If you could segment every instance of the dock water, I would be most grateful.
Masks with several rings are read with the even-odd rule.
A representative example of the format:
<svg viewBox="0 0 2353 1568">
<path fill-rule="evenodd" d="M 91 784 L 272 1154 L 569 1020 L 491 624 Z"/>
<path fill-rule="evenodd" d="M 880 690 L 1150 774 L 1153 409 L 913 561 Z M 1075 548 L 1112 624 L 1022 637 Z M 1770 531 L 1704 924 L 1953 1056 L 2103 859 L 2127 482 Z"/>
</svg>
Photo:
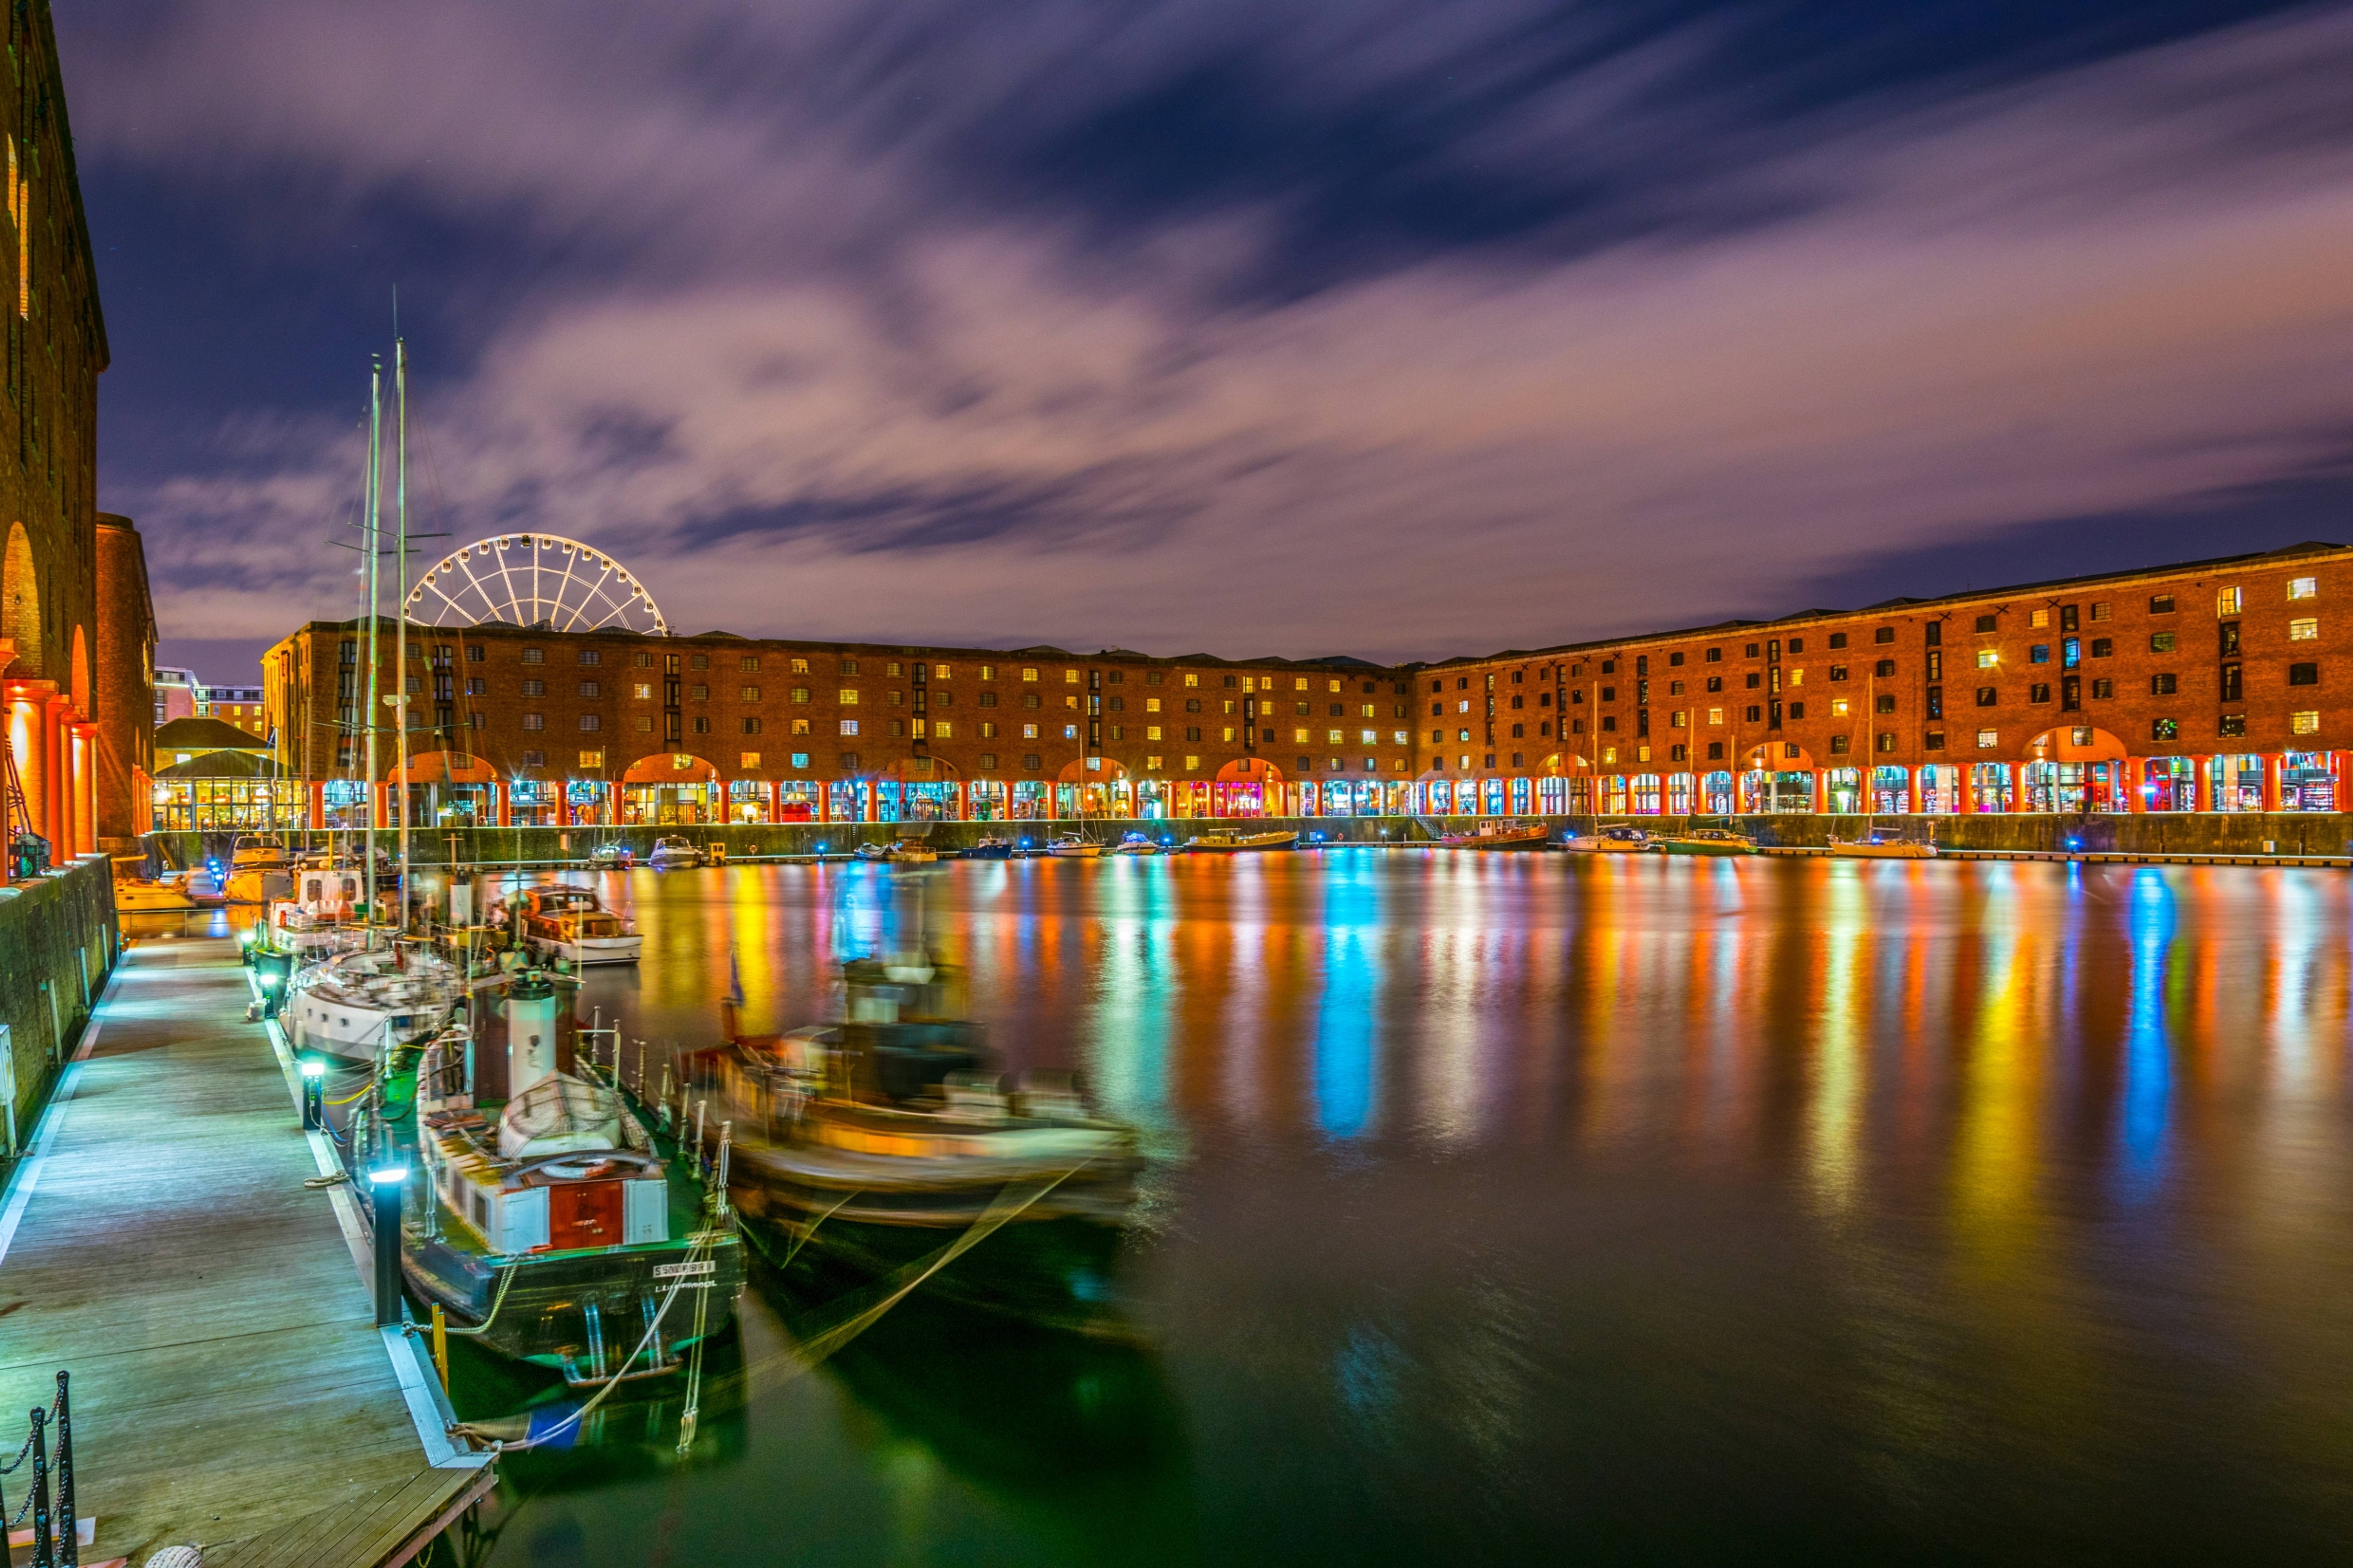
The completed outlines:
<svg viewBox="0 0 2353 1568">
<path fill-rule="evenodd" d="M 70 1372 L 78 1512 L 97 1521 L 81 1562 L 141 1562 L 167 1544 L 198 1544 L 207 1564 L 394 1565 L 411 1561 L 446 1523 L 490 1489 L 494 1473 L 483 1456 L 453 1451 L 442 1431 L 429 1365 L 414 1342 L 375 1327 L 358 1242 L 336 1213 L 348 1195 L 305 1187 L 321 1164 L 267 1027 L 245 1019 L 249 994 L 234 942 L 166 937 L 129 946 L 0 1209 L 0 1412 L 23 1412 L 49 1396 L 58 1368 Z"/>
</svg>

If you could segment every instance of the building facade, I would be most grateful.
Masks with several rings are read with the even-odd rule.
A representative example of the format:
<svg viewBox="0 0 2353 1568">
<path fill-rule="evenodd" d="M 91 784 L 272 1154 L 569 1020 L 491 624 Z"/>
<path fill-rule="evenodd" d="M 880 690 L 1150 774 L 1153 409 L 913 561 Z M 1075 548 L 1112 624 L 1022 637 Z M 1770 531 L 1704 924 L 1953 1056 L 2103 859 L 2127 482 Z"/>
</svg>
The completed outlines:
<svg viewBox="0 0 2353 1568">
<path fill-rule="evenodd" d="M 1473 658 L 1404 666 L 934 647 L 410 626 L 406 692 L 393 693 L 391 622 L 382 622 L 384 710 L 374 777 L 402 791 L 367 789 L 363 625 L 311 622 L 265 659 L 264 713 L 287 778 L 273 806 L 287 826 L 392 819 L 400 795 L 414 819 L 534 824 L 1115 817 L 2338 810 L 2353 731 L 2353 618 L 2327 609 L 2353 592 L 2353 549 L 2309 544 L 2271 553 Z M 395 725 L 406 722 L 410 763 L 397 778 Z"/>
<path fill-rule="evenodd" d="M 95 668 L 100 605 L 95 459 L 96 390 L 108 353 L 47 5 L 37 2 L 10 8 L 5 125 L 7 223 L 0 237 L 6 287 L 5 393 L 0 393 L 0 524 L 6 535 L 0 559 L 0 693 L 6 709 L 9 833 L 29 832 L 47 842 L 53 859 L 97 848 L 100 831 L 100 744 Z"/>
<path fill-rule="evenodd" d="M 132 849 L 136 836 L 150 831 L 154 768 L 153 712 L 156 707 L 154 654 L 158 635 L 142 542 L 131 518 L 100 512 L 95 535 L 98 551 L 97 651 L 92 718 L 96 725 L 98 828 L 100 847 L 117 852 Z"/>
<path fill-rule="evenodd" d="M 269 732 L 264 709 L 263 691 L 259 686 L 229 686 L 200 685 L 195 689 L 194 716 L 215 719 L 231 724 L 259 739 L 267 740 Z"/>
</svg>

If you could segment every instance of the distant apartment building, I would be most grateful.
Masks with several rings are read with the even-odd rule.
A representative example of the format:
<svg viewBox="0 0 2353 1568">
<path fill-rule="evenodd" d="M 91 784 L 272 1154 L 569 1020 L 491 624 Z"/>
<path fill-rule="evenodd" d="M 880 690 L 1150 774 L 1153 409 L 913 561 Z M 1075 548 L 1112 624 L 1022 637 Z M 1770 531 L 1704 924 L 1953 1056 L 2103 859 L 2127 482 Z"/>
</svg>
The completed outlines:
<svg viewBox="0 0 2353 1568">
<path fill-rule="evenodd" d="M 269 731 L 264 710 L 262 688 L 256 686 L 205 686 L 198 688 L 195 716 L 215 719 L 237 727 L 267 741 Z"/>
<path fill-rule="evenodd" d="M 155 669 L 153 680 L 154 727 L 159 728 L 175 721 L 198 716 L 200 697 L 203 688 L 194 671 L 183 668 L 160 667 Z"/>
</svg>

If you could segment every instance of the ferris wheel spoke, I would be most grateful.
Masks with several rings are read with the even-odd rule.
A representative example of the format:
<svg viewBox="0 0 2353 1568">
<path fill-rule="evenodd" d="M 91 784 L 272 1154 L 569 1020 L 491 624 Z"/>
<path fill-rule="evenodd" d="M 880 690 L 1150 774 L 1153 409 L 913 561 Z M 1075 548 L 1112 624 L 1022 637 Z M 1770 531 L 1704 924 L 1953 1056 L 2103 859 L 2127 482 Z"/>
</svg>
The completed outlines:
<svg viewBox="0 0 2353 1568">
<path fill-rule="evenodd" d="M 491 623 L 548 626 L 565 631 L 592 631 L 616 627 L 667 636 L 667 624 L 657 603 L 625 568 L 602 551 L 561 536 L 537 533 L 488 537 L 450 554 L 414 583 L 404 608 L 422 623 L 429 610 L 433 625 Z M 517 561 L 511 555 L 519 537 L 528 539 L 528 559 Z M 567 558 L 559 565 L 543 558 L 548 549 L 562 549 Z"/>
<path fill-rule="evenodd" d="M 556 596 L 558 608 L 567 608 L 569 605 L 569 594 L 575 571 L 584 551 L 576 547 L 567 552 L 563 576 L 557 586 Z M 572 623 L 567 619 L 567 626 Z"/>
<path fill-rule="evenodd" d="M 593 608 L 598 599 L 609 597 L 605 585 L 617 569 L 617 563 L 600 554 L 596 557 L 603 569 L 595 583 L 585 585 L 583 597 L 579 606 L 565 624 L 565 629 L 569 630 L 577 627 L 580 617 Z"/>
<path fill-rule="evenodd" d="M 491 619 L 498 619 L 498 601 L 474 573 L 469 562 L 459 557 L 452 556 L 458 570 L 465 575 L 474 593 L 480 600 Z"/>
</svg>

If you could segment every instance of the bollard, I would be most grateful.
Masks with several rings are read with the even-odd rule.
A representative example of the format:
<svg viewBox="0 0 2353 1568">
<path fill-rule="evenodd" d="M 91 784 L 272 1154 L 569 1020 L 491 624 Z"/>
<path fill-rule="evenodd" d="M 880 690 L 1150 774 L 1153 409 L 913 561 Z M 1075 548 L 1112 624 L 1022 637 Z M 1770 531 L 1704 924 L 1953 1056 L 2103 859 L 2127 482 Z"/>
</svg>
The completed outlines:
<svg viewBox="0 0 2353 1568">
<path fill-rule="evenodd" d="M 446 1328 L 446 1315 L 442 1305 L 437 1301 L 431 1305 L 432 1353 L 445 1394 L 448 1392 L 449 1380 Z"/>
<path fill-rule="evenodd" d="M 40 1406 L 30 1410 L 31 1431 L 33 1545 L 33 1568 L 56 1568 L 52 1535 L 52 1523 L 47 1493 L 47 1458 L 44 1442 L 44 1424 L 47 1412 Z"/>
<path fill-rule="evenodd" d="M 380 1327 L 396 1326 L 403 1321 L 401 1253 L 401 1222 L 403 1189 L 409 1172 L 406 1165 L 385 1165 L 372 1169 L 368 1173 L 373 1198 L 375 1323 Z"/>
<path fill-rule="evenodd" d="M 57 1372 L 55 1476 L 54 1496 L 62 1540 L 59 1560 L 64 1568 L 79 1568 L 79 1530 L 75 1502 L 68 1372 L 62 1369 Z"/>
<path fill-rule="evenodd" d="M 307 1131 L 322 1130 L 323 1124 L 323 1079 L 325 1068 L 323 1062 L 305 1059 L 300 1065 L 302 1095 L 301 1105 L 302 1127 Z"/>
</svg>

